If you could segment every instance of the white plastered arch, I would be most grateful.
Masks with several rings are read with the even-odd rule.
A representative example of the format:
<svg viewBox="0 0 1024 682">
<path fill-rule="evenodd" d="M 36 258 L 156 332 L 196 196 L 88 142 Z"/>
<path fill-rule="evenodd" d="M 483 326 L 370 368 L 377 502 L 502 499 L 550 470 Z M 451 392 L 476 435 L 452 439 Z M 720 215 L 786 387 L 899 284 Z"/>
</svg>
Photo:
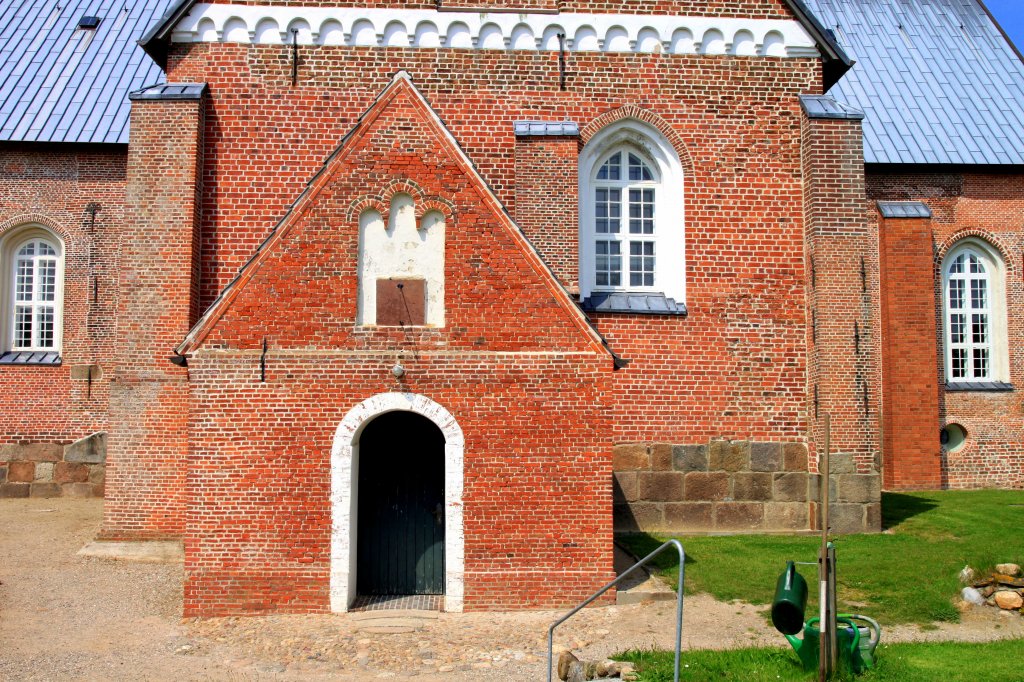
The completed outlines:
<svg viewBox="0 0 1024 682">
<path fill-rule="evenodd" d="M 455 419 L 443 406 L 419 394 L 391 392 L 375 395 L 354 406 L 344 417 L 336 430 L 331 455 L 331 516 L 330 609 L 334 612 L 346 612 L 356 596 L 356 568 L 359 440 L 364 427 L 375 418 L 388 412 L 401 411 L 413 412 L 428 419 L 440 429 L 444 437 L 445 571 L 445 612 L 461 612 L 463 608 L 464 582 L 463 476 L 464 438 L 461 428 Z"/>
</svg>

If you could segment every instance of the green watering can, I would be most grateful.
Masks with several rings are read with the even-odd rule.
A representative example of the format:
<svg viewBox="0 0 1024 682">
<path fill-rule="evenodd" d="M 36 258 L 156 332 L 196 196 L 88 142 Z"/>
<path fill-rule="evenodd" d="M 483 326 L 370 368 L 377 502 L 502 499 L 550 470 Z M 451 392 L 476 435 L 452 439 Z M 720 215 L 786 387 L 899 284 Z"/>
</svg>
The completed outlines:
<svg viewBox="0 0 1024 682">
<path fill-rule="evenodd" d="M 838 657 L 841 663 L 854 673 L 858 674 L 874 667 L 874 652 L 880 640 L 881 628 L 876 621 L 865 616 L 852 614 L 837 614 L 837 637 Z M 785 635 L 800 659 L 804 669 L 809 671 L 817 669 L 819 664 L 820 638 L 820 631 L 817 625 L 819 618 L 815 617 L 807 621 L 803 630 L 804 636 L 802 640 L 790 634 Z M 858 626 L 858 621 L 866 624 Z"/>
</svg>

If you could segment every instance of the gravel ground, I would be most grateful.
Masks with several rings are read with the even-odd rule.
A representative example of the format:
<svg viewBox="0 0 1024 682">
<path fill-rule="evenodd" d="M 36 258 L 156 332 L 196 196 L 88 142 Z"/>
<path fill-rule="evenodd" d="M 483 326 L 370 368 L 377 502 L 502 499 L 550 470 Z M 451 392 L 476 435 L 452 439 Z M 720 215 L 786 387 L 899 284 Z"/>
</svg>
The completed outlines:
<svg viewBox="0 0 1024 682">
<path fill-rule="evenodd" d="M 447 614 L 423 622 L 421 630 L 398 634 L 369 634 L 358 629 L 366 625 L 346 614 L 181 620 L 181 565 L 132 563 L 76 556 L 76 552 L 96 535 L 101 520 L 102 500 L 51 500 L 0 500 L 0 516 L 4 521 L 0 553 L 0 680 L 361 680 L 379 678 L 478 682 L 543 679 L 547 626 L 562 614 L 553 611 Z M 674 602 L 587 609 L 558 630 L 556 645 L 570 648 L 581 658 L 596 659 L 627 648 L 671 647 L 674 624 Z M 783 640 L 766 623 L 759 607 L 717 602 L 703 594 L 686 598 L 684 646 L 698 649 L 780 644 Z M 1024 637 L 1024 618 L 1000 615 L 993 608 L 965 611 L 963 623 L 924 630 L 914 627 L 886 628 L 885 640 L 946 640 L 981 641 L 1005 637 Z"/>
</svg>

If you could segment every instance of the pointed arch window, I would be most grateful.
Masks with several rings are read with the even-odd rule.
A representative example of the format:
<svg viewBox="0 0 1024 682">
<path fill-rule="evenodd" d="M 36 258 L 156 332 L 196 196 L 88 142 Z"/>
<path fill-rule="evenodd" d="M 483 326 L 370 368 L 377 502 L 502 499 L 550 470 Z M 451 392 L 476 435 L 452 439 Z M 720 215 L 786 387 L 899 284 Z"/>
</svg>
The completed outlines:
<svg viewBox="0 0 1024 682">
<path fill-rule="evenodd" d="M 655 208 L 658 190 L 658 177 L 649 163 L 636 153 L 627 149 L 617 149 L 600 165 L 593 183 L 595 271 L 595 287 L 603 289 L 627 288 L 631 290 L 653 289 L 655 285 L 656 256 Z"/>
<path fill-rule="evenodd" d="M 953 384 L 973 384 L 1008 381 L 1008 361 L 1003 261 L 993 249 L 979 240 L 969 238 L 952 249 L 943 261 L 943 309 L 945 372 L 947 382 Z"/>
<path fill-rule="evenodd" d="M 623 307 L 621 301 L 663 301 L 659 309 L 638 311 L 685 314 L 685 243 L 682 168 L 675 150 L 658 130 L 640 121 L 625 119 L 603 129 L 589 141 L 580 157 L 580 271 L 579 275 L 580 295 L 585 307 L 592 306 L 597 310 L 610 308 L 594 302 L 612 300 L 616 310 L 637 311 Z M 619 294 L 637 294 L 641 296 L 623 296 Z"/>
</svg>

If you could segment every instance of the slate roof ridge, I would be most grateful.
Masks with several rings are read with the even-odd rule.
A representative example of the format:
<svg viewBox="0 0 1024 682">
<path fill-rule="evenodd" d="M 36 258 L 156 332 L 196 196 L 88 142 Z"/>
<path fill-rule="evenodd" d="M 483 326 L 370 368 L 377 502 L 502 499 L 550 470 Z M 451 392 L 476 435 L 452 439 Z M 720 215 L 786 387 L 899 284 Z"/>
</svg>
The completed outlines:
<svg viewBox="0 0 1024 682">
<path fill-rule="evenodd" d="M 250 279 L 253 272 L 268 255 L 272 247 L 286 236 L 293 224 L 312 203 L 329 181 L 334 169 L 336 160 L 345 152 L 352 141 L 366 130 L 383 110 L 385 105 L 403 89 L 411 93 L 415 101 L 428 112 L 430 120 L 474 185 L 481 191 L 483 203 L 499 218 L 522 249 L 528 261 L 552 295 L 569 315 L 578 329 L 588 337 L 592 350 L 609 356 L 617 366 L 621 359 L 610 349 L 606 341 L 561 285 L 550 268 L 512 218 L 440 117 L 417 88 L 408 72 L 401 70 L 396 73 L 388 85 L 378 94 L 307 184 L 304 190 L 277 223 L 268 236 L 192 328 L 175 350 L 178 355 L 186 355 L 197 349 Z"/>
</svg>

